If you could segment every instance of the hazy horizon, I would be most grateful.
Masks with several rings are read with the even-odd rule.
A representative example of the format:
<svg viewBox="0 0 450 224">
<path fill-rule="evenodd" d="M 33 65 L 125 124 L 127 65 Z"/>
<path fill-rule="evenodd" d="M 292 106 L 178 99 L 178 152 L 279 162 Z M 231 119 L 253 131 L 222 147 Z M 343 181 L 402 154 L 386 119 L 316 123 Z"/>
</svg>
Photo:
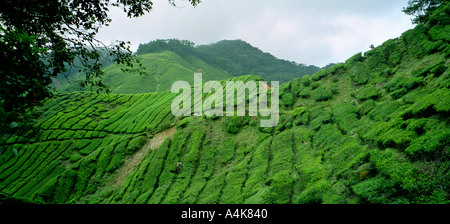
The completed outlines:
<svg viewBox="0 0 450 224">
<path fill-rule="evenodd" d="M 407 0 L 394 1 L 386 0 L 355 0 L 343 1 L 325 0 L 313 1 L 309 0 L 289 1 L 252 0 L 246 1 L 226 0 L 204 0 L 195 8 L 186 1 L 176 0 L 178 7 L 173 7 L 166 0 L 154 2 L 151 12 L 142 17 L 130 19 L 125 16 L 121 9 L 115 8 L 111 9 L 110 14 L 112 21 L 109 27 L 102 28 L 97 37 L 102 41 L 107 44 L 115 40 L 131 41 L 134 52 L 141 43 L 147 43 L 156 39 L 170 39 L 174 38 L 189 40 L 199 45 L 211 44 L 223 40 L 243 40 L 260 49 L 273 55 L 278 58 L 309 65 L 324 66 L 330 63 L 342 62 L 356 53 L 370 50 L 369 45 L 373 44 L 377 46 L 389 39 L 398 37 L 405 31 L 414 27 L 409 17 L 400 10 L 407 5 Z"/>
</svg>

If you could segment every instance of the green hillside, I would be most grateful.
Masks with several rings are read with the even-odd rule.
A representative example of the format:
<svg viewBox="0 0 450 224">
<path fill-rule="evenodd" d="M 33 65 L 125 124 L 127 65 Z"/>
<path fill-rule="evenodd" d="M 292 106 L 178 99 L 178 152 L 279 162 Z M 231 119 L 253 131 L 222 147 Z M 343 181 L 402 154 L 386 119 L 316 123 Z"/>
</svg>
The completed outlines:
<svg viewBox="0 0 450 224">
<path fill-rule="evenodd" d="M 295 78 L 313 74 L 321 68 L 311 65 L 309 66 L 290 61 L 279 59 L 268 53 L 266 53 L 244 41 L 240 40 L 223 40 L 216 43 L 194 47 L 195 43 L 184 40 L 170 39 L 168 40 L 157 40 L 144 44 L 140 44 L 136 54 L 139 55 L 149 53 L 157 53 L 163 51 L 172 51 L 184 57 L 193 56 L 200 58 L 207 63 L 223 70 L 234 76 L 238 76 L 250 74 L 257 75 L 269 81 L 277 81 L 284 83 Z"/>
<path fill-rule="evenodd" d="M 223 80 L 234 77 L 250 74 L 257 75 L 269 81 L 279 81 L 283 83 L 302 76 L 314 73 L 320 69 L 315 66 L 308 66 L 278 59 L 273 56 L 258 49 L 243 41 L 222 41 L 214 44 L 195 47 L 193 42 L 174 40 L 158 40 L 145 44 L 141 44 L 136 53 L 144 68 L 144 75 L 134 72 L 123 72 L 123 65 L 111 64 L 106 57 L 102 63 L 108 65 L 103 69 L 104 75 L 102 81 L 114 94 L 134 94 L 166 91 L 170 89 L 174 81 L 187 81 L 193 85 L 193 73 L 198 72 L 202 73 L 204 81 L 217 80 Z M 52 86 L 58 90 L 67 92 L 78 91 L 91 91 L 91 89 L 81 87 L 80 81 L 85 79 L 85 74 L 69 68 L 68 74 L 60 74 L 53 82 Z"/>
<path fill-rule="evenodd" d="M 137 72 L 123 73 L 121 65 L 111 64 L 103 69 L 104 73 L 103 81 L 110 89 L 112 93 L 119 94 L 132 94 L 156 92 L 170 90 L 173 82 L 183 80 L 193 84 L 193 72 L 202 72 L 204 81 L 215 80 L 223 80 L 233 77 L 226 72 L 210 65 L 206 63 L 197 57 L 193 56 L 188 56 L 182 57 L 170 51 L 140 55 L 139 58 L 145 69 L 143 76 Z M 62 86 L 57 90 L 66 91 L 88 91 L 91 89 L 83 89 L 77 81 L 84 78 L 83 74 L 79 73 L 71 76 L 71 83 Z"/>
<path fill-rule="evenodd" d="M 3 136 L 0 160 L 0 198 L 12 198 L 39 203 L 212 203 L 268 203 L 381 204 L 396 203 L 401 204 L 450 203 L 450 88 L 450 25 L 446 19 L 433 23 L 421 24 L 372 50 L 356 54 L 343 63 L 285 83 L 280 88 L 280 122 L 274 128 L 261 128 L 259 124 L 260 117 L 174 117 L 169 110 L 175 95 L 168 92 L 160 92 L 139 94 L 97 94 L 90 92 L 60 93 L 39 109 L 43 113 L 30 132 L 23 136 Z M 176 54 L 166 52 L 156 55 L 161 62 L 153 65 L 165 64 L 164 55 L 183 66 L 195 69 L 203 65 L 201 61 L 175 60 Z M 263 79 L 256 76 L 241 76 L 232 79 L 244 81 Z M 166 86 L 162 78 L 152 86 Z M 447 6 L 433 15 L 449 11 Z M 121 91 L 132 91 L 125 84 Z M 192 76 L 194 71 L 187 71 L 185 77 Z M 177 171 L 177 162 L 185 164 Z M 155 57 L 155 53 L 140 56 Z"/>
<path fill-rule="evenodd" d="M 235 76 L 250 74 L 258 75 L 269 81 L 279 81 L 280 83 L 284 83 L 292 80 L 292 79 L 316 73 L 321 68 L 311 65 L 299 64 L 295 62 L 279 59 L 268 53 L 266 53 L 242 40 L 224 40 L 213 44 L 199 46 L 195 49 L 200 58 L 209 63 L 225 70 L 229 73 Z"/>
</svg>

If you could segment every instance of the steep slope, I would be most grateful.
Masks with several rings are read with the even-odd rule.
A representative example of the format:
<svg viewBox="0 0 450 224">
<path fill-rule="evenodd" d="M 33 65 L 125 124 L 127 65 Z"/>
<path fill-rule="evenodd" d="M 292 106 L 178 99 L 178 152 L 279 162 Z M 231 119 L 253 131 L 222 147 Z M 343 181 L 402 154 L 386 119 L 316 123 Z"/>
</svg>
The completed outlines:
<svg viewBox="0 0 450 224">
<path fill-rule="evenodd" d="M 83 201 L 102 187 L 110 190 L 122 187 L 117 181 L 126 181 L 125 177 L 134 173 L 136 164 L 140 166 L 145 158 L 154 155 L 154 140 L 159 146 L 162 140 L 161 133 L 173 126 L 176 120 L 171 111 L 171 103 L 176 95 L 169 92 L 162 92 L 142 94 L 99 94 L 88 92 L 59 93 L 41 108 L 42 114 L 32 130 L 24 136 L 2 136 L 2 141 L 0 159 L 0 194 L 9 197 L 30 200 L 59 203 L 66 203 L 70 201 Z M 242 76 L 232 80 L 260 80 L 261 78 L 253 76 Z M 134 161 L 130 167 L 129 160 Z"/>
<path fill-rule="evenodd" d="M 202 72 L 204 81 L 215 80 L 223 80 L 233 77 L 226 72 L 210 65 L 206 63 L 197 57 L 191 55 L 182 57 L 169 51 L 140 55 L 139 58 L 145 69 L 145 74 L 141 75 L 136 72 L 132 73 L 124 73 L 121 66 L 116 64 L 112 64 L 104 68 L 105 74 L 102 81 L 109 87 L 112 93 L 119 94 L 131 94 L 146 93 L 171 90 L 170 89 L 174 81 L 187 81 L 193 85 L 193 74 L 196 72 Z M 76 74 L 71 77 L 74 81 L 57 89 L 64 91 L 80 91 L 89 89 L 82 89 L 77 81 L 85 77 L 81 74 Z"/>
<path fill-rule="evenodd" d="M 450 130 L 449 126 L 450 104 L 450 40 L 448 24 L 418 26 L 368 52 L 356 54 L 345 62 L 284 84 L 280 88 L 281 99 L 279 124 L 272 128 L 260 128 L 259 123 L 260 117 L 174 117 L 170 112 L 170 103 L 175 96 L 166 92 L 130 95 L 98 95 L 91 93 L 62 94 L 42 108 L 44 112 L 35 125 L 41 132 L 35 135 L 9 137 L 3 145 L 0 161 L 0 192 L 14 198 L 56 203 L 336 203 L 450 203 Z M 167 138 L 158 149 L 148 151 L 125 177 L 122 184 L 114 184 L 126 159 L 130 159 L 153 135 L 174 126 L 178 129 L 172 138 Z M 233 80 L 261 80 L 253 76 L 243 76 Z M 185 165 L 177 172 L 176 165 L 180 161 Z"/>
<path fill-rule="evenodd" d="M 39 133 L 30 133 L 25 136 L 12 136 L 5 143 L 9 146 L 1 155 L 0 187 L 2 192 L 17 198 L 31 198 L 38 192 L 44 200 L 52 199 L 52 201 L 59 203 L 67 202 L 73 190 L 78 196 L 87 192 L 93 193 L 104 179 L 123 164 L 125 158 L 133 154 L 145 144 L 147 138 L 152 136 L 159 130 L 166 128 L 174 118 L 170 111 L 170 102 L 174 97 L 167 92 L 127 95 L 98 95 L 90 93 L 76 92 L 68 94 L 61 94 L 46 104 L 40 119 L 35 125 Z"/>
</svg>

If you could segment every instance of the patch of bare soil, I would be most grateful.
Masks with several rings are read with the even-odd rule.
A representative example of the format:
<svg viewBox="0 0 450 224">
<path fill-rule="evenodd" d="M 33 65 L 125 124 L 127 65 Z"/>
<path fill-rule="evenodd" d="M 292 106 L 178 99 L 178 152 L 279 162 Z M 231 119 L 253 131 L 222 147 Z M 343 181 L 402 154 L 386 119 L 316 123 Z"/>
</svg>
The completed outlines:
<svg viewBox="0 0 450 224">
<path fill-rule="evenodd" d="M 148 154 L 149 149 L 155 150 L 162 144 L 165 139 L 169 137 L 172 138 L 176 131 L 176 127 L 171 128 L 156 134 L 153 138 L 149 139 L 146 144 L 133 155 L 126 159 L 125 159 L 124 163 L 117 171 L 106 186 L 114 185 L 118 186 L 122 185 L 126 178 L 132 170 L 136 168 L 142 161 L 144 157 Z"/>
</svg>

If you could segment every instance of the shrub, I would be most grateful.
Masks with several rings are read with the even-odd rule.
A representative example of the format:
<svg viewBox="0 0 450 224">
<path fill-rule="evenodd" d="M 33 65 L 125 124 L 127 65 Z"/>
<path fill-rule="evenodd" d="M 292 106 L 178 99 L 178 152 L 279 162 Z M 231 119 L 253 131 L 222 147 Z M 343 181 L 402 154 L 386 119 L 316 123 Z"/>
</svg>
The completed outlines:
<svg viewBox="0 0 450 224">
<path fill-rule="evenodd" d="M 301 84 L 305 87 L 309 86 L 311 84 L 311 80 L 309 76 L 310 75 L 306 75 L 301 78 L 300 79 L 300 84 Z"/>
<path fill-rule="evenodd" d="M 143 136 L 138 136 L 140 137 L 133 138 L 128 144 L 125 152 L 128 154 L 132 154 L 141 148 L 147 141 L 147 139 Z"/>
<path fill-rule="evenodd" d="M 203 140 L 204 134 L 205 136 L 205 131 L 200 129 L 193 132 L 190 138 L 190 141 L 188 145 L 188 150 L 190 150 L 186 153 L 185 158 L 186 163 L 192 163 L 197 162 L 200 154 L 200 150 Z"/>
<path fill-rule="evenodd" d="M 324 69 L 322 69 L 317 72 L 311 76 L 311 80 L 314 81 L 318 81 L 323 78 L 327 75 L 327 71 L 325 67 Z"/>
<path fill-rule="evenodd" d="M 297 78 L 291 81 L 291 92 L 295 95 L 297 95 L 301 88 L 303 88 L 303 84 L 302 86 L 300 82 L 301 79 L 299 78 Z"/>
<path fill-rule="evenodd" d="M 311 86 L 310 84 L 312 90 L 313 90 L 317 89 L 320 85 L 320 83 L 318 82 L 312 82 Z"/>
<path fill-rule="evenodd" d="M 224 164 L 231 160 L 233 158 L 236 147 L 236 143 L 234 139 L 228 139 L 230 138 L 226 139 L 225 139 L 224 143 L 218 148 L 217 155 L 218 162 Z"/>
<path fill-rule="evenodd" d="M 424 127 L 425 125 L 428 121 L 428 119 L 424 118 L 420 119 L 410 119 L 405 122 L 407 125 L 406 131 L 407 130 L 414 131 L 419 134 L 422 134 L 424 131 Z"/>
<path fill-rule="evenodd" d="M 172 126 L 171 122 L 167 121 L 163 121 L 163 122 L 159 124 L 157 130 L 160 132 L 168 129 L 172 127 Z"/>
<path fill-rule="evenodd" d="M 367 101 L 360 105 L 359 106 L 359 114 L 361 115 L 365 115 L 369 113 L 372 109 L 376 107 L 376 105 L 375 101 L 371 100 L 367 100 Z"/>
<path fill-rule="evenodd" d="M 333 95 L 338 94 L 339 90 L 339 88 L 338 84 L 334 83 L 333 82 L 330 86 L 330 90 Z"/>
<path fill-rule="evenodd" d="M 402 99 L 406 104 L 413 104 L 418 101 L 419 101 L 425 96 L 433 92 L 433 91 L 434 90 L 425 88 L 423 89 L 419 89 L 412 91 L 411 91 L 403 96 Z"/>
<path fill-rule="evenodd" d="M 357 99 L 360 101 L 362 101 L 370 99 L 374 99 L 378 98 L 379 94 L 379 90 L 373 85 L 369 84 L 370 85 L 366 85 L 357 90 L 354 95 L 355 95 L 356 99 Z"/>
<path fill-rule="evenodd" d="M 344 63 L 341 63 L 337 64 L 333 66 L 328 69 L 328 73 L 333 74 L 331 75 L 336 75 L 342 73 L 345 69 L 345 65 Z"/>
<path fill-rule="evenodd" d="M 405 113 L 405 117 L 421 116 L 425 116 L 427 117 L 432 115 L 432 113 L 438 112 L 442 113 L 446 113 L 450 112 L 450 90 L 445 88 L 439 89 L 417 100 L 414 104 L 409 107 Z"/>
<path fill-rule="evenodd" d="M 400 106 L 400 104 L 396 101 L 385 101 L 376 106 L 368 115 L 369 115 L 369 117 L 376 121 L 384 120 L 386 118 L 391 114 L 397 110 Z"/>
<path fill-rule="evenodd" d="M 270 203 L 277 204 L 286 204 L 290 203 L 290 200 L 292 192 L 293 181 L 289 171 L 283 171 L 278 173 L 277 173 L 272 177 L 270 179 L 266 180 L 266 182 L 270 187 L 270 191 L 268 200 Z"/>
<path fill-rule="evenodd" d="M 108 145 L 104 148 L 103 148 L 98 160 L 98 164 L 97 165 L 99 170 L 103 172 L 104 171 L 105 171 L 109 164 L 112 156 L 112 154 L 114 151 L 114 146 L 112 145 Z"/>
<path fill-rule="evenodd" d="M 118 168 L 123 164 L 125 156 L 124 153 L 115 153 L 112 158 L 107 168 L 106 167 L 106 172 L 112 172 Z"/>
<path fill-rule="evenodd" d="M 447 66 L 446 68 L 445 63 L 441 63 L 437 65 L 430 70 L 430 73 L 434 74 L 434 77 L 438 77 L 444 73 L 447 69 Z"/>
<path fill-rule="evenodd" d="M 79 118 L 78 120 L 72 127 L 72 129 L 81 129 L 87 125 L 85 124 L 87 124 L 92 121 L 92 119 L 88 117 L 84 117 L 86 118 L 80 120 Z"/>
<path fill-rule="evenodd" d="M 407 92 L 418 87 L 423 84 L 423 78 L 421 77 L 417 77 L 413 78 L 409 77 L 402 76 L 395 78 L 389 82 L 383 87 L 392 93 L 393 91 L 403 89 Z"/>
<path fill-rule="evenodd" d="M 382 69 L 383 70 L 387 67 L 386 62 L 387 64 L 387 59 L 383 50 L 381 47 L 378 47 L 374 49 L 367 52 L 365 56 L 368 58 L 364 61 L 364 65 L 367 71 L 377 72 L 381 70 Z"/>
<path fill-rule="evenodd" d="M 311 182 L 298 198 L 296 199 L 295 203 L 300 204 L 321 204 L 326 193 L 330 190 L 331 186 L 329 181 L 323 179 L 315 182 Z"/>
<path fill-rule="evenodd" d="M 125 157 L 126 141 L 122 141 L 125 139 L 121 138 L 122 142 L 121 142 L 117 145 L 116 146 L 114 150 L 114 153 L 110 162 L 107 168 L 106 167 L 106 172 L 112 172 L 118 168 L 123 164 Z"/>
<path fill-rule="evenodd" d="M 392 128 L 384 132 L 379 136 L 376 137 L 376 142 L 383 147 L 390 147 L 403 149 L 408 146 L 411 141 L 415 138 L 417 137 L 416 133 L 412 131 L 400 129 L 398 128 Z"/>
<path fill-rule="evenodd" d="M 51 133 L 52 134 L 48 136 L 47 140 L 65 139 L 67 139 L 71 138 L 74 134 L 76 132 L 72 131 L 59 130 L 55 130 Z"/>
<path fill-rule="evenodd" d="M 422 157 L 431 157 L 431 159 L 437 159 L 434 157 L 439 157 L 437 153 L 444 150 L 450 143 L 450 129 L 436 129 L 427 132 L 423 135 L 418 138 L 415 138 L 411 143 L 408 148 L 404 151 L 409 155 L 416 159 Z M 450 156 L 447 152 L 447 159 L 449 155 Z"/>
<path fill-rule="evenodd" d="M 322 125 L 320 129 L 316 133 L 313 138 L 314 146 L 313 144 L 314 147 L 319 149 L 325 151 L 328 149 L 334 149 L 341 140 L 342 142 L 343 136 L 339 130 L 332 124 L 324 124 L 326 125 Z"/>
<path fill-rule="evenodd" d="M 70 150 L 80 150 L 87 146 L 87 145 L 91 143 L 91 140 L 87 139 L 79 139 L 81 140 L 77 140 L 70 146 Z"/>
<path fill-rule="evenodd" d="M 91 140 L 90 144 L 89 144 L 85 147 L 79 151 L 82 154 L 87 155 L 91 153 L 96 150 L 99 145 L 101 144 L 101 140 L 97 139 L 93 140 Z"/>
<path fill-rule="evenodd" d="M 339 103 L 341 104 L 336 104 L 331 107 L 332 111 L 334 120 L 339 124 L 340 129 L 347 133 L 351 133 L 350 132 L 353 128 L 358 120 L 357 117 L 358 108 L 355 106 L 351 104 L 343 103 Z"/>
<path fill-rule="evenodd" d="M 450 40 L 450 36 L 449 38 L 448 33 L 450 33 L 450 25 L 446 25 L 444 28 L 442 25 L 435 25 L 428 31 L 429 35 L 434 39 L 432 40 L 443 40 L 449 42 Z"/>
<path fill-rule="evenodd" d="M 314 100 L 318 101 L 318 102 L 322 101 L 326 101 L 330 99 L 332 96 L 332 91 L 324 87 L 319 87 L 319 88 L 313 91 L 312 95 Z"/>
<path fill-rule="evenodd" d="M 47 202 L 57 203 L 62 204 L 67 202 L 70 198 L 77 179 L 77 172 L 71 169 L 67 169 L 59 177 L 54 179 L 47 182 L 45 186 L 37 192 L 36 196 L 43 199 Z"/>
<path fill-rule="evenodd" d="M 391 66 L 394 67 L 401 63 L 402 62 L 403 54 L 404 56 L 403 52 L 399 51 L 396 51 L 391 54 L 390 53 L 389 59 L 388 61 Z"/>
<path fill-rule="evenodd" d="M 75 139 L 79 139 L 84 138 L 87 132 L 84 130 L 77 130 L 73 136 L 70 137 L 73 137 Z M 68 139 L 66 138 L 62 138 L 60 135 L 59 139 Z"/>
<path fill-rule="evenodd" d="M 363 59 L 362 52 L 360 52 L 351 57 L 347 60 L 346 61 L 345 63 L 349 65 L 351 65 L 351 64 L 363 61 Z"/>
<path fill-rule="evenodd" d="M 308 88 L 304 88 L 300 90 L 298 94 L 300 97 L 305 99 L 310 97 L 311 93 L 311 90 Z"/>
<path fill-rule="evenodd" d="M 240 129 L 242 123 L 241 122 L 241 117 L 236 116 L 232 116 L 230 117 L 226 117 L 225 122 L 225 124 L 227 132 L 234 134 L 238 133 Z"/>
<path fill-rule="evenodd" d="M 76 162 L 82 158 L 84 157 L 82 156 L 77 152 L 73 152 L 71 156 L 70 157 L 69 161 L 73 163 Z"/>
<path fill-rule="evenodd" d="M 445 47 L 447 48 L 444 48 L 442 52 L 443 52 L 445 58 L 450 58 L 450 44 Z"/>
<path fill-rule="evenodd" d="M 432 54 L 437 52 L 439 48 L 440 47 L 445 43 L 441 40 L 433 42 L 432 41 L 424 40 L 421 44 L 421 46 L 426 54 Z"/>
<path fill-rule="evenodd" d="M 176 128 L 185 128 L 189 123 L 189 119 L 185 119 L 187 118 L 183 119 L 177 122 L 176 126 L 178 127 Z"/>
<path fill-rule="evenodd" d="M 356 85 L 363 85 L 368 83 L 369 79 L 372 76 L 366 72 L 368 71 L 362 71 L 362 72 L 357 74 L 352 77 L 352 81 L 355 82 Z"/>
<path fill-rule="evenodd" d="M 387 59 L 387 63 L 392 67 L 394 67 L 401 63 L 405 50 L 406 50 L 402 41 L 397 39 L 392 39 L 385 42 L 382 47 L 383 49 L 384 57 Z"/>
<path fill-rule="evenodd" d="M 406 88 L 402 88 L 391 92 L 390 95 L 391 95 L 393 99 L 398 99 L 403 96 L 407 93 L 408 93 L 408 90 Z"/>
<path fill-rule="evenodd" d="M 294 109 L 293 109 L 291 113 L 291 115 L 295 118 L 296 118 L 302 115 L 308 111 L 308 108 L 306 107 L 298 107 Z"/>
<path fill-rule="evenodd" d="M 438 77 L 439 76 L 446 70 L 444 69 L 441 74 L 440 72 L 441 70 L 440 66 L 445 64 L 445 60 L 435 64 L 434 62 L 433 64 L 423 68 L 421 67 L 417 68 L 412 71 L 412 75 L 416 77 L 425 77 L 431 74 L 431 70 L 436 69 L 433 71 L 439 74 L 434 77 Z"/>
<path fill-rule="evenodd" d="M 287 107 L 292 106 L 292 105 L 294 102 L 294 97 L 292 93 L 288 92 L 285 92 L 281 94 L 281 100 L 283 104 L 283 105 Z"/>
<path fill-rule="evenodd" d="M 374 150 L 370 152 L 370 161 L 374 163 L 377 170 L 380 174 L 387 176 L 392 180 L 395 185 L 399 186 L 403 189 L 410 191 L 413 191 L 415 188 L 417 180 L 417 169 L 415 165 L 409 161 L 405 154 L 391 148 L 388 148 L 384 150 Z"/>
<path fill-rule="evenodd" d="M 307 124 L 309 120 L 309 110 L 305 107 L 297 107 L 299 108 L 295 108 L 291 113 L 294 119 L 294 123 L 297 125 L 300 125 Z"/>
<path fill-rule="evenodd" d="M 415 28 L 407 31 L 403 33 L 401 38 L 406 45 L 407 47 L 407 51 L 409 55 L 414 57 L 421 58 L 426 54 L 426 52 L 423 47 L 424 44 L 422 44 L 423 41 L 427 41 L 428 38 L 426 34 L 426 29 L 424 25 L 422 24 L 418 24 Z"/>
<path fill-rule="evenodd" d="M 393 189 L 392 188 L 394 185 L 393 181 L 388 180 L 383 177 L 374 177 L 376 178 L 371 178 L 364 181 L 351 187 L 354 193 L 360 197 L 364 201 L 375 204 L 382 204 L 389 203 Z"/>
</svg>

